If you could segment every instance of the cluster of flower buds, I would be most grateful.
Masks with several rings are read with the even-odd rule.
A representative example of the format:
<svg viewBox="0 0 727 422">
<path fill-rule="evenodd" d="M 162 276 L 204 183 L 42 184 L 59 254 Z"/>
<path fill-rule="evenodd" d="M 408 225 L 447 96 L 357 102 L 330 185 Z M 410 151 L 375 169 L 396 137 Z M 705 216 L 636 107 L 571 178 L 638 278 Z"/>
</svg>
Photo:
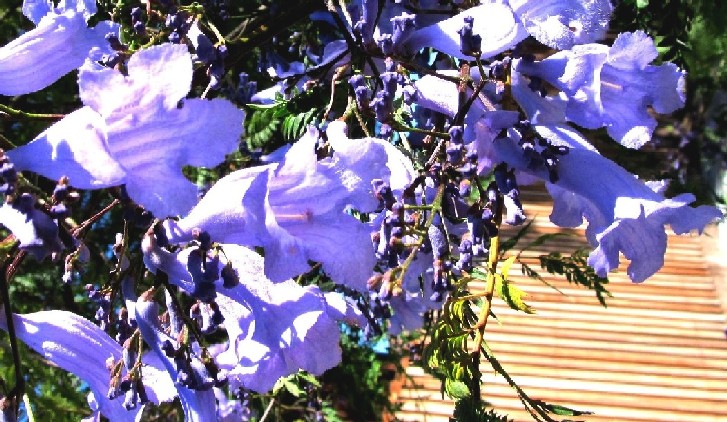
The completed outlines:
<svg viewBox="0 0 727 422">
<path fill-rule="evenodd" d="M 161 346 L 166 356 L 172 359 L 176 367 L 177 377 L 176 382 L 181 385 L 193 390 L 208 390 L 215 386 L 220 386 L 224 385 L 225 381 L 224 377 L 217 378 L 221 374 L 212 360 L 206 359 L 205 362 L 192 351 L 191 345 L 178 343 L 175 347 L 172 341 L 165 341 Z"/>
<path fill-rule="evenodd" d="M 18 177 L 15 167 L 10 161 L 1 148 L 0 151 L 0 193 L 7 195 L 11 195 L 15 194 Z"/>
<path fill-rule="evenodd" d="M 105 331 L 110 328 L 111 298 L 111 294 L 98 289 L 91 284 L 87 284 L 85 287 L 89 300 L 90 300 L 98 305 L 98 307 L 94 318 L 99 322 L 101 329 Z"/>
<path fill-rule="evenodd" d="M 115 68 L 122 63 L 127 57 L 128 46 L 123 44 L 119 39 L 117 34 L 113 32 L 109 32 L 104 36 L 109 45 L 113 53 L 103 55 L 98 63 L 103 66 L 110 68 Z"/>
<path fill-rule="evenodd" d="M 112 357 L 107 360 L 107 367 L 110 372 L 110 377 L 109 388 L 107 394 L 108 400 L 113 400 L 119 397 L 123 394 L 124 398 L 122 405 L 126 410 L 131 410 L 150 401 L 145 387 L 142 381 L 141 371 L 142 371 L 139 360 L 139 356 L 135 349 L 136 344 L 139 340 L 138 336 L 128 338 L 122 345 L 121 354 L 121 358 L 117 361 Z"/>
<path fill-rule="evenodd" d="M 132 26 L 134 31 L 137 35 L 142 35 L 142 36 L 146 34 L 146 24 L 142 19 L 143 13 L 143 9 L 140 7 L 134 7 L 130 13 Z"/>
</svg>

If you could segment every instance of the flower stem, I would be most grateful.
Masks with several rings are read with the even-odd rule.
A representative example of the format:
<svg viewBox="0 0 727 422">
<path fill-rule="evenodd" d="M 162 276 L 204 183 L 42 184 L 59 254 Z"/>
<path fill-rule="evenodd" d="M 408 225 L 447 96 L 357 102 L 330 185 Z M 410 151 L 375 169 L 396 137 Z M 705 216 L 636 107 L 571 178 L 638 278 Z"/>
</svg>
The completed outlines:
<svg viewBox="0 0 727 422">
<path fill-rule="evenodd" d="M 14 326 L 13 314 L 10 301 L 8 283 L 14 273 L 13 266 L 17 261 L 19 256 L 23 258 L 25 254 L 22 252 L 15 256 L 11 264 L 9 258 L 18 246 L 18 242 L 16 242 L 12 249 L 0 268 L 0 294 L 2 295 L 3 307 L 7 324 L 7 330 L 9 337 L 13 360 L 15 379 L 15 385 L 12 391 L 8 393 L 8 398 L 14 407 L 14 414 L 17 415 L 18 411 L 18 398 L 24 395 L 25 385 L 22 370 L 20 356 L 17 339 Z"/>
<path fill-rule="evenodd" d="M 6 115 L 2 117 L 16 119 L 31 119 L 54 120 L 59 120 L 65 117 L 65 114 L 44 114 L 32 113 L 24 112 L 20 110 L 14 109 L 6 105 L 0 104 L 0 116 Z"/>
<path fill-rule="evenodd" d="M 275 402 L 275 398 L 273 396 L 270 401 L 263 414 L 260 420 L 260 422 L 265 422 L 265 421 L 273 406 Z"/>
<path fill-rule="evenodd" d="M 502 196 L 498 193 L 497 200 L 497 204 L 495 204 L 495 224 L 499 233 L 491 238 L 487 266 L 487 272 L 486 285 L 484 294 L 485 302 L 479 314 L 477 323 L 474 325 L 477 330 L 474 342 L 475 346 L 473 354 L 473 358 L 479 358 L 483 345 L 485 329 L 491 309 L 495 284 L 496 270 L 498 261 L 500 254 L 500 227 L 502 220 L 502 214 L 504 206 Z"/>
<path fill-rule="evenodd" d="M 424 243 L 426 236 L 420 236 L 416 243 L 413 246 L 406 259 L 399 267 L 396 278 L 395 283 L 398 287 L 402 285 L 404 276 L 409 267 L 414 260 L 418 251 Z M 436 195 L 431 205 L 431 211 L 425 223 L 425 229 L 428 229 L 432 225 L 435 215 L 441 208 L 441 204 L 444 192 L 444 183 L 441 183 L 437 190 Z"/>
</svg>

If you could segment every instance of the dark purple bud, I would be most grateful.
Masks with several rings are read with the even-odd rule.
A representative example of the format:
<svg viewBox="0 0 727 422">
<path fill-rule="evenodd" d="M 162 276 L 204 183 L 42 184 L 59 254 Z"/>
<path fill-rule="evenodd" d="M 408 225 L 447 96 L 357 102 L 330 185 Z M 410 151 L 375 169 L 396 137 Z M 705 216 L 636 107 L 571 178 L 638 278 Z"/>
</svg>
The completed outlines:
<svg viewBox="0 0 727 422">
<path fill-rule="evenodd" d="M 106 55 L 105 54 L 101 57 L 100 64 L 105 67 L 112 68 L 116 67 L 118 64 L 122 63 L 124 59 L 122 55 L 114 53 L 116 54 Z"/>
<path fill-rule="evenodd" d="M 223 268 L 221 272 L 221 277 L 223 281 L 223 287 L 229 289 L 234 287 L 238 285 L 240 281 L 239 276 L 236 270 L 232 267 L 231 263 L 228 262 Z"/>
<path fill-rule="evenodd" d="M 175 31 L 172 31 L 168 37 L 169 42 L 175 44 L 180 44 L 181 42 L 181 36 L 179 32 Z"/>
<path fill-rule="evenodd" d="M 473 34 L 473 24 L 474 18 L 470 16 L 464 17 L 464 23 L 462 27 L 458 32 L 460 36 L 461 50 L 464 55 L 475 56 L 481 52 L 481 43 L 482 39 L 480 35 Z"/>
<path fill-rule="evenodd" d="M 249 80 L 249 76 L 246 72 L 239 73 L 239 80 L 236 99 L 240 102 L 246 104 L 251 102 L 251 98 L 257 91 L 257 82 Z"/>
<path fill-rule="evenodd" d="M 380 138 L 385 139 L 390 139 L 393 133 L 393 129 L 388 123 L 384 123 L 380 125 L 380 126 L 378 134 Z"/>
<path fill-rule="evenodd" d="M 463 131 L 463 127 L 461 126 L 452 126 L 448 131 L 448 132 L 450 136 L 450 142 L 457 144 L 462 144 Z"/>
<path fill-rule="evenodd" d="M 127 50 L 128 47 L 122 44 L 119 39 L 117 35 L 114 33 L 107 33 L 104 38 L 108 41 L 111 48 L 116 51 L 123 51 Z"/>
<path fill-rule="evenodd" d="M 419 100 L 419 93 L 414 85 L 407 85 L 402 89 L 404 104 L 410 105 Z"/>
<path fill-rule="evenodd" d="M 208 232 L 202 231 L 198 229 L 193 229 L 192 234 L 193 238 L 198 242 L 200 249 L 205 251 L 210 249 L 212 244 L 210 236 Z"/>
<path fill-rule="evenodd" d="M 406 13 L 403 13 L 402 15 L 392 18 L 391 21 L 393 25 L 393 30 L 394 32 L 391 38 L 393 44 L 395 48 L 405 41 L 413 33 L 416 28 L 415 21 L 415 15 Z"/>
<path fill-rule="evenodd" d="M 403 80 L 402 75 L 396 72 L 384 72 L 380 74 L 380 78 L 383 84 L 383 88 L 391 98 L 395 97 L 397 89 L 399 82 Z"/>
<path fill-rule="evenodd" d="M 161 347 L 162 351 L 166 354 L 167 357 L 173 357 L 175 356 L 177 351 L 173 344 L 169 340 L 166 340 L 162 343 Z"/>
<path fill-rule="evenodd" d="M 142 15 L 143 11 L 142 8 L 138 7 L 133 7 L 131 13 L 130 13 L 132 21 L 133 22 L 137 22 L 141 20 Z"/>
<path fill-rule="evenodd" d="M 446 149 L 447 158 L 450 163 L 456 166 L 460 164 L 462 160 L 462 156 L 463 148 L 462 144 L 450 144 Z"/>
<path fill-rule="evenodd" d="M 393 205 L 396 200 L 389 184 L 381 180 L 378 181 L 381 182 L 374 185 L 374 197 L 379 200 L 379 209 L 389 208 Z"/>
<path fill-rule="evenodd" d="M 435 259 L 440 259 L 446 256 L 449 252 L 449 243 L 440 221 L 440 225 L 433 224 L 429 227 L 428 232 L 428 236 L 431 243 L 433 255 Z"/>
<path fill-rule="evenodd" d="M 67 198 L 69 191 L 67 181 L 64 177 L 55 187 L 53 192 L 53 196 L 56 201 L 63 201 Z"/>
<path fill-rule="evenodd" d="M 371 94 L 371 89 L 367 86 L 364 75 L 360 74 L 356 74 L 349 78 L 349 83 L 352 87 L 354 91 L 356 97 L 357 105 L 361 108 L 367 108 L 370 100 Z"/>
<path fill-rule="evenodd" d="M 394 45 L 391 34 L 382 34 L 375 37 L 375 41 L 377 46 L 382 52 L 386 56 L 391 56 L 394 52 Z"/>
<path fill-rule="evenodd" d="M 2 164 L 0 167 L 0 193 L 3 193 L 7 195 L 11 195 L 15 192 L 15 188 L 18 180 L 17 176 L 17 172 L 13 164 L 9 162 L 6 156 L 4 156 L 4 153 L 0 153 L 0 161 Z"/>
<path fill-rule="evenodd" d="M 143 21 L 138 21 L 134 23 L 133 24 L 133 29 L 136 34 L 141 35 L 145 35 L 146 33 L 146 26 Z"/>
<path fill-rule="evenodd" d="M 370 107 L 374 109 L 376 115 L 376 119 L 381 122 L 387 122 L 393 112 L 393 103 L 392 99 L 386 91 L 381 90 L 377 92 L 376 96 L 370 103 Z"/>
<path fill-rule="evenodd" d="M 68 211 L 66 206 L 63 204 L 56 204 L 52 206 L 51 205 L 50 211 L 49 213 L 52 218 L 57 219 L 63 219 L 68 215 Z"/>
</svg>

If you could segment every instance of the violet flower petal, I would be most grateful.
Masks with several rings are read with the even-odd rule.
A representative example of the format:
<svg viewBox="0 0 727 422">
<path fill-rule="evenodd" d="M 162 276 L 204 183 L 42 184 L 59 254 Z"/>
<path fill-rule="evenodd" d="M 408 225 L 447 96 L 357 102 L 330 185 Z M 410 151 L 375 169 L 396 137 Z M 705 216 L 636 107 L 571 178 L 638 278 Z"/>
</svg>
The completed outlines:
<svg viewBox="0 0 727 422">
<path fill-rule="evenodd" d="M 657 55 L 654 43 L 643 31 L 632 33 L 621 33 L 611 47 L 595 44 L 576 46 L 571 51 L 558 53 L 540 62 L 517 61 L 514 68 L 523 73 L 540 77 L 567 93 L 568 101 L 566 112 L 567 119 L 585 128 L 598 128 L 605 125 L 610 136 L 623 145 L 632 148 L 638 148 L 648 142 L 656 126 L 656 121 L 646 110 L 650 105 L 657 113 L 669 113 L 683 106 L 685 100 L 684 91 L 684 72 L 671 63 L 658 66 L 648 65 Z"/>
<path fill-rule="evenodd" d="M 542 43 L 556 49 L 570 49 L 576 44 L 581 44 L 599 40 L 605 37 L 613 7 L 610 0 L 510 0 L 509 4 L 533 37 Z"/>
<path fill-rule="evenodd" d="M 104 37 L 113 28 L 113 24 L 107 21 L 98 23 L 95 28 L 88 28 L 86 22 L 89 16 L 95 12 L 95 6 L 90 10 L 85 3 L 66 2 L 68 6 L 61 4 L 57 10 L 53 10 L 50 3 L 25 1 L 22 11 L 38 26 L 23 34 L 0 49 L 0 95 L 22 95 L 43 89 L 82 64 L 94 47 L 104 48 L 108 44 Z"/>
<path fill-rule="evenodd" d="M 64 176 L 68 177 L 72 186 L 82 189 L 96 189 L 121 184 L 125 180 L 126 172 L 111 155 L 106 144 L 105 124 L 101 117 L 89 107 L 84 107 L 71 113 L 39 135 L 28 144 L 6 152 L 18 169 L 27 170 L 42 174 L 51 179 L 57 180 Z"/>
<path fill-rule="evenodd" d="M 197 187 L 182 174 L 183 165 L 211 167 L 224 160 L 226 154 L 236 149 L 242 130 L 244 113 L 226 100 L 210 100 L 193 99 L 180 103 L 190 89 L 192 74 L 191 58 L 185 46 L 165 44 L 139 51 L 128 62 L 128 77 L 113 69 L 98 69 L 90 62 L 81 69 L 79 77 L 82 98 L 89 106 L 70 114 L 28 144 L 7 152 L 19 170 L 32 170 L 47 177 L 56 179 L 63 175 L 70 176 L 72 185 L 81 188 L 100 188 L 125 183 L 129 197 L 159 217 L 184 214 L 197 202 Z"/>
<path fill-rule="evenodd" d="M 25 193 L 22 197 L 16 198 L 13 204 L 4 203 L 0 208 L 0 224 L 12 232 L 15 237 L 20 243 L 20 248 L 29 252 L 39 261 L 51 254 L 62 250 L 63 246 L 58 236 L 58 228 L 57 223 L 41 210 L 35 208 L 35 198 Z M 26 204 L 18 204 L 23 201 Z M 24 198 L 26 194 L 28 198 Z"/>
</svg>

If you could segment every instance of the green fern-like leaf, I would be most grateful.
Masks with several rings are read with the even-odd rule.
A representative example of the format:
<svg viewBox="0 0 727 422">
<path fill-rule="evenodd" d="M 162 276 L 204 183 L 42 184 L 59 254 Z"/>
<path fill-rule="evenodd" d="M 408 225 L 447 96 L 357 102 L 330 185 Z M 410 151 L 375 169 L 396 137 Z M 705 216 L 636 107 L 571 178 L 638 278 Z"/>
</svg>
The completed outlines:
<svg viewBox="0 0 727 422">
<path fill-rule="evenodd" d="M 604 286 L 609 283 L 607 278 L 600 277 L 595 273 L 594 269 L 587 264 L 588 250 L 581 248 L 572 253 L 571 256 L 564 256 L 557 252 L 553 252 L 547 255 L 541 255 L 539 258 L 541 267 L 552 274 L 564 275 L 569 282 L 575 284 L 583 286 L 594 291 L 600 303 L 605 307 L 607 306 L 605 299 L 606 296 L 611 297 L 611 293 Z"/>
<path fill-rule="evenodd" d="M 246 121 L 245 130 L 247 143 L 250 149 L 256 149 L 260 148 L 266 152 L 271 151 L 281 144 L 280 139 L 276 139 L 276 135 L 280 128 L 282 121 L 276 114 L 282 109 L 284 109 L 284 104 L 279 103 L 274 106 L 262 108 L 254 108 Z"/>
</svg>

